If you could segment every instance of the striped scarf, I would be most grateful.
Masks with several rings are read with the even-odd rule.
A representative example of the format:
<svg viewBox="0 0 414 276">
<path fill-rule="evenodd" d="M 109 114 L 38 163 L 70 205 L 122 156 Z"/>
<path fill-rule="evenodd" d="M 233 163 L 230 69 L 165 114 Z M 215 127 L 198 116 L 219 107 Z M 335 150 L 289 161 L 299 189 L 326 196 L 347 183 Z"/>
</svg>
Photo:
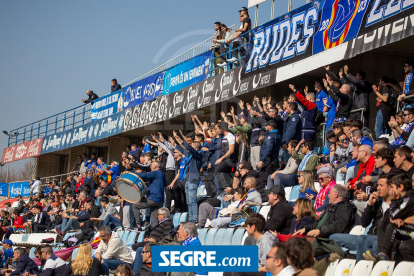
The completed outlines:
<svg viewBox="0 0 414 276">
<path fill-rule="evenodd" d="M 310 151 L 309 153 L 305 155 L 301 162 L 299 166 L 298 171 L 301 172 L 304 170 L 309 159 L 312 155 L 316 154 L 316 151 Z"/>
</svg>

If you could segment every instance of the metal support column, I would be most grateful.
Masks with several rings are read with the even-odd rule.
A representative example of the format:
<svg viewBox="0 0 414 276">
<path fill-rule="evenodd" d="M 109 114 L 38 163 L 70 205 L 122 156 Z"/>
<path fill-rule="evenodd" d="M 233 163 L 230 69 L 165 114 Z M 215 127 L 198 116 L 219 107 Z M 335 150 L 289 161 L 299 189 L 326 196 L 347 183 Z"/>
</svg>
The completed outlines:
<svg viewBox="0 0 414 276">
<path fill-rule="evenodd" d="M 275 0 L 272 0 L 271 12 L 271 16 L 270 20 L 272 20 L 274 17 L 274 10 Z"/>
<path fill-rule="evenodd" d="M 289 0 L 288 3 L 288 11 L 289 13 L 292 9 L 292 0 Z"/>
<path fill-rule="evenodd" d="M 256 5 L 255 15 L 255 19 L 254 28 L 257 27 L 258 17 L 258 11 L 259 5 Z"/>
</svg>

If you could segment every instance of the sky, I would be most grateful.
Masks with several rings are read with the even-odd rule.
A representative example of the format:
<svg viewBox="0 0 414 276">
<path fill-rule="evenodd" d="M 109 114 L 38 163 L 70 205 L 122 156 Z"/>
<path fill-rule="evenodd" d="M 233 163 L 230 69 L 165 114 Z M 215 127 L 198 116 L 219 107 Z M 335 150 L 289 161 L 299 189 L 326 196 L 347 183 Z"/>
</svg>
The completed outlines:
<svg viewBox="0 0 414 276">
<path fill-rule="evenodd" d="M 0 96 L 0 131 L 9 131 L 55 114 L 82 105 L 81 99 L 86 97 L 85 91 L 89 89 L 102 96 L 110 92 L 111 79 L 116 78 L 121 85 L 128 83 L 188 49 L 214 34 L 213 23 L 219 21 L 229 26 L 238 22 L 238 11 L 243 6 L 248 6 L 248 0 L 219 0 L 201 1 L 189 0 L 169 1 L 165 0 L 151 1 L 125 0 L 75 0 L 67 1 L 45 0 L 2 0 L 0 4 Z M 258 26 L 270 20 L 271 0 L 259 5 Z M 275 17 L 287 12 L 288 0 L 275 0 Z M 0 132 L 0 149 L 7 147 L 7 136 Z M 21 168 L 26 160 L 11 163 L 10 168 Z M 305 0 L 293 0 L 293 9 L 305 4 Z M 248 9 L 254 23 L 255 7 Z"/>
</svg>

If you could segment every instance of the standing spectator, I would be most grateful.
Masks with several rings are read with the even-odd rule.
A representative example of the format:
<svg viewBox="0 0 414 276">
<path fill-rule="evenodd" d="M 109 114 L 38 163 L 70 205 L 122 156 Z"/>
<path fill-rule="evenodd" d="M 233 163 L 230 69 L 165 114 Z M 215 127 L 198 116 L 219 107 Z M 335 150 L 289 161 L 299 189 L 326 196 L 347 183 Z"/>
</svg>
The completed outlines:
<svg viewBox="0 0 414 276">
<path fill-rule="evenodd" d="M 82 163 L 79 169 L 79 173 L 82 174 L 86 173 L 88 168 L 87 165 L 88 164 L 84 164 L 88 161 L 87 155 L 88 154 L 84 153 L 82 155 Z"/>
<path fill-rule="evenodd" d="M 105 172 L 108 176 L 108 183 L 111 184 L 112 187 L 114 187 L 114 183 L 116 179 L 120 176 L 120 171 L 119 164 L 116 160 L 112 160 L 111 164 L 111 168 L 110 169 L 105 171 Z M 110 181 L 109 179 L 110 176 Z"/>
<path fill-rule="evenodd" d="M 140 160 L 141 151 L 138 148 L 136 144 L 132 144 L 131 146 L 131 150 L 128 154 L 128 158 L 132 161 L 136 160 Z"/>
<path fill-rule="evenodd" d="M 278 159 L 280 147 L 280 135 L 278 134 L 277 125 L 275 121 L 272 120 L 267 123 L 266 129 L 266 137 L 263 142 L 261 149 L 260 156 L 260 160 L 257 166 L 258 169 L 265 173 L 265 179 L 278 168 L 279 164 Z"/>
<path fill-rule="evenodd" d="M 116 232 L 112 232 L 108 226 L 103 226 L 100 230 L 100 235 L 101 241 L 95 253 L 95 257 L 101 262 L 105 272 L 105 275 L 109 275 L 109 270 L 113 270 L 117 268 L 120 264 L 132 264 L 133 259 L 126 245 L 120 238 L 119 234 Z"/>
<path fill-rule="evenodd" d="M 81 167 L 83 162 L 81 161 L 83 160 L 81 155 L 80 154 L 77 158 L 77 160 L 74 166 L 71 171 L 72 171 L 72 173 L 79 171 Z"/>
<path fill-rule="evenodd" d="M 175 169 L 176 167 L 175 173 L 175 177 L 171 183 L 166 189 L 171 189 L 175 199 L 174 208 L 177 212 L 183 212 L 188 211 L 188 208 L 186 202 L 185 188 L 185 184 L 186 180 L 184 174 L 186 166 L 188 162 L 188 158 L 181 153 L 178 149 L 174 149 L 174 155 L 176 162 Z"/>
<path fill-rule="evenodd" d="M 365 109 L 363 113 L 364 118 L 364 126 L 368 128 L 370 110 L 369 103 L 369 96 L 372 91 L 372 84 L 366 80 L 366 73 L 363 71 L 358 71 L 354 77 L 350 72 L 349 74 L 349 68 L 346 64 L 343 69 L 344 78 L 355 87 L 353 98 L 353 106 L 352 110 L 364 108 Z M 350 119 L 361 119 L 361 111 L 351 113 Z"/>
<path fill-rule="evenodd" d="M 297 103 L 293 102 L 289 102 L 288 104 L 288 108 L 287 110 L 288 116 L 285 122 L 283 131 L 282 140 L 282 147 L 284 151 L 284 157 L 285 163 L 290 157 L 289 153 L 288 155 L 287 146 L 289 141 L 294 140 L 300 141 L 302 138 L 302 124 L 300 116 L 298 112 L 298 107 Z"/>
<path fill-rule="evenodd" d="M 91 158 L 87 160 L 84 164 L 84 166 L 87 166 L 87 169 L 90 170 L 92 169 L 92 166 L 97 165 L 96 155 L 97 154 L 93 153 L 91 154 Z"/>
<path fill-rule="evenodd" d="M 65 262 L 60 258 L 53 254 L 53 250 L 52 246 L 48 245 L 42 245 L 41 247 L 40 260 L 39 258 L 40 261 L 45 263 L 42 272 L 37 276 L 47 276 L 51 275 L 58 276 L 63 276 L 67 270 L 67 266 Z"/>
<path fill-rule="evenodd" d="M 36 177 L 36 178 L 31 187 L 29 188 L 31 188 L 29 194 L 32 195 L 36 194 L 41 193 L 41 184 L 40 177 Z"/>
<path fill-rule="evenodd" d="M 404 109 L 407 108 L 414 108 L 414 98 L 408 99 L 403 99 L 407 96 L 409 96 L 414 95 L 414 83 L 413 79 L 414 71 L 414 60 L 409 60 L 411 61 L 407 61 L 404 65 L 404 71 L 406 75 L 405 78 L 403 90 L 403 94 L 398 97 L 398 101 L 403 101 Z"/>
<path fill-rule="evenodd" d="M 240 11 L 239 9 L 240 16 L 239 18 L 242 23 L 240 27 L 240 29 L 235 29 L 236 34 L 232 37 L 234 38 L 227 40 L 226 39 L 226 43 L 230 43 L 231 40 L 237 38 L 239 38 L 239 40 L 233 42 L 232 48 L 234 49 L 238 47 L 243 46 L 239 49 L 240 55 L 239 53 L 239 58 L 240 58 L 246 54 L 248 45 L 244 45 L 248 43 L 249 39 L 250 33 L 245 33 L 250 31 L 251 29 L 251 20 L 249 17 L 248 10 L 246 7 L 242 7 Z M 234 56 L 231 57 L 231 58 L 226 61 L 231 62 L 233 62 L 239 59 Z"/>
<path fill-rule="evenodd" d="M 78 252 L 75 257 L 69 265 L 64 275 L 67 276 L 87 276 L 104 275 L 105 272 L 100 261 L 96 258 L 92 258 L 92 248 L 90 244 L 86 243 L 80 245 Z"/>
<path fill-rule="evenodd" d="M 86 93 L 88 97 L 88 99 L 82 99 L 82 100 L 85 104 L 90 103 L 93 105 L 93 101 L 99 98 L 99 96 L 92 91 L 91 90 L 87 90 Z"/>
<path fill-rule="evenodd" d="M 395 106 L 397 95 L 396 91 L 389 85 L 385 84 L 390 82 L 389 77 L 381 77 L 379 83 L 378 87 L 374 85 L 372 87 L 374 92 L 377 96 L 377 105 L 378 109 L 376 117 L 375 130 L 376 140 L 383 134 L 391 134 L 391 130 L 388 123 L 395 112 Z"/>
<path fill-rule="evenodd" d="M 115 92 L 116 91 L 117 91 L 122 88 L 120 84 L 118 84 L 117 79 L 112 79 L 111 82 L 111 93 Z"/>
<path fill-rule="evenodd" d="M 300 92 L 295 89 L 294 85 L 290 84 L 289 87 L 295 94 L 296 97 L 303 107 L 301 118 L 302 122 L 302 135 L 303 139 L 314 140 L 316 139 L 316 128 L 315 126 L 316 122 L 316 118 L 318 114 L 318 108 L 315 102 L 315 93 L 307 92 L 308 88 L 306 87 L 305 91 L 306 97 L 303 96 Z"/>
<path fill-rule="evenodd" d="M 324 79 L 324 84 L 327 89 L 329 95 L 333 100 L 337 101 L 337 109 L 335 117 L 334 123 L 346 121 L 349 117 L 352 109 L 352 105 L 353 101 L 351 96 L 349 94 L 351 91 L 351 86 L 348 84 L 342 84 L 341 88 L 339 89 L 335 86 L 329 76 L 327 74 L 327 79 Z M 329 73 L 329 65 L 327 69 Z"/>
<path fill-rule="evenodd" d="M 148 194 L 147 198 L 142 198 L 141 201 L 133 204 L 132 207 L 137 225 L 139 229 L 141 226 L 140 210 L 143 209 L 149 208 L 151 215 L 151 221 L 153 226 L 157 226 L 157 211 L 163 206 L 164 200 L 164 189 L 166 185 L 166 181 L 165 176 L 158 167 L 160 166 L 158 162 L 152 162 L 151 167 L 151 172 L 147 173 L 140 173 L 136 174 L 144 181 L 149 181 L 147 188 Z"/>
<path fill-rule="evenodd" d="M 226 63 L 226 58 L 225 54 L 229 51 L 229 46 L 226 42 L 234 36 L 234 31 L 226 26 L 225 24 L 221 24 L 221 32 L 224 36 L 221 38 L 217 38 L 213 39 L 213 42 L 219 45 L 220 52 L 219 53 L 221 56 L 219 61 L 217 61 L 217 65 L 221 67 L 225 65 Z M 233 52 L 230 54 L 234 55 L 237 53 Z"/>
<path fill-rule="evenodd" d="M 324 108 L 328 101 L 329 96 L 328 95 L 323 85 L 323 81 L 319 79 L 317 81 L 316 79 L 314 86 L 316 93 L 316 100 L 315 102 L 317 106 L 318 110 L 318 111 L 322 113 L 324 110 Z"/>
</svg>

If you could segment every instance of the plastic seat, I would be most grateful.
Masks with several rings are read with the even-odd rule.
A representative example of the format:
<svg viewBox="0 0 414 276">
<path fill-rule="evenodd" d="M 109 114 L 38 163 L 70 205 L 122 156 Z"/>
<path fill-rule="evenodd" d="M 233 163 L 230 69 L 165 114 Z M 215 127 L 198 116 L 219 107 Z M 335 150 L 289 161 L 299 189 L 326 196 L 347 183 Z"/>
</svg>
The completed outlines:
<svg viewBox="0 0 414 276">
<path fill-rule="evenodd" d="M 34 247 L 32 247 L 29 252 L 29 257 L 33 259 L 34 257 L 35 259 L 35 253 L 34 253 L 36 248 Z"/>
<path fill-rule="evenodd" d="M 377 276 L 392 275 L 395 263 L 394 261 L 379 261 L 374 267 L 372 271 L 371 276 Z M 404 274 L 405 276 L 405 273 Z"/>
<path fill-rule="evenodd" d="M 364 234 L 365 230 L 365 228 L 360 225 L 357 225 L 353 227 L 349 234 L 352 235 L 354 235 L 359 236 Z"/>
<path fill-rule="evenodd" d="M 223 228 L 220 229 L 219 228 L 214 238 L 214 245 L 222 245 L 224 236 L 226 232 L 227 229 Z"/>
<path fill-rule="evenodd" d="M 255 213 L 259 213 L 260 209 L 261 206 L 252 206 L 251 208 L 253 209 Z"/>
<path fill-rule="evenodd" d="M 285 189 L 284 187 L 285 193 L 285 198 L 288 199 L 290 198 L 290 194 L 292 189 L 292 187 L 286 187 Z"/>
<path fill-rule="evenodd" d="M 414 276 L 414 262 L 410 262 L 402 261 L 404 262 L 400 262 L 395 268 L 393 272 L 393 275 L 398 276 L 403 275 L 410 276 Z"/>
<path fill-rule="evenodd" d="M 180 223 L 180 219 L 181 213 L 176 213 L 175 215 L 174 213 L 173 221 L 174 227 L 177 227 Z"/>
<path fill-rule="evenodd" d="M 350 259 L 344 259 L 340 261 L 332 275 L 335 276 L 351 275 L 351 274 L 356 262 L 356 260 Z"/>
<path fill-rule="evenodd" d="M 127 239 L 126 242 L 127 245 L 131 245 L 135 243 L 135 239 L 136 239 L 138 233 L 134 231 L 131 231 L 129 234 Z"/>
<path fill-rule="evenodd" d="M 29 239 L 29 234 L 23 234 L 23 236 L 21 242 L 23 243 L 27 243 L 28 237 Z"/>
<path fill-rule="evenodd" d="M 371 275 L 371 273 L 373 265 L 373 261 L 361 260 L 355 266 L 352 272 L 351 276 Z"/>
<path fill-rule="evenodd" d="M 321 191 L 321 186 L 319 182 L 314 182 L 314 186 L 317 192 L 319 193 L 320 189 Z"/>
<path fill-rule="evenodd" d="M 202 197 L 207 195 L 207 193 L 204 185 L 200 185 L 197 189 L 197 198 Z"/>
<path fill-rule="evenodd" d="M 242 245 L 243 235 L 244 237 L 245 232 L 245 228 L 238 228 L 234 233 L 232 239 L 231 245 Z"/>
<path fill-rule="evenodd" d="M 142 231 L 139 235 L 137 241 L 138 242 L 143 242 L 144 240 L 145 232 L 147 231 Z"/>
<path fill-rule="evenodd" d="M 129 238 L 130 231 L 125 231 L 121 239 L 125 244 L 127 244 L 128 236 Z"/>
<path fill-rule="evenodd" d="M 205 245 L 205 241 L 208 229 L 206 228 L 201 228 L 203 229 L 198 229 L 198 237 L 202 245 Z"/>
<path fill-rule="evenodd" d="M 214 245 L 214 241 L 215 237 L 216 234 L 218 229 L 216 228 L 211 228 L 207 233 L 205 241 L 206 242 L 202 245 Z"/>
<path fill-rule="evenodd" d="M 339 260 L 335 260 L 337 261 L 330 263 L 325 273 L 325 276 L 333 276 L 336 268 L 338 266 Z"/>
<path fill-rule="evenodd" d="M 271 207 L 269 204 L 268 206 L 264 206 L 260 209 L 259 213 L 265 218 L 266 221 L 267 219 L 267 217 Z"/>
<path fill-rule="evenodd" d="M 234 231 L 234 228 L 227 228 L 223 237 L 222 241 L 222 245 L 231 245 L 231 243 Z"/>
<path fill-rule="evenodd" d="M 188 212 L 183 212 L 180 217 L 180 223 L 183 222 L 187 222 L 188 214 Z"/>
<path fill-rule="evenodd" d="M 125 231 L 116 231 L 116 233 L 118 233 L 120 239 L 122 240 L 123 234 L 124 236 Z"/>
<path fill-rule="evenodd" d="M 301 189 L 301 185 L 297 185 L 293 187 L 292 188 L 292 189 L 289 196 L 289 201 L 296 201 L 299 197 L 299 192 L 300 194 L 299 190 Z"/>
</svg>

